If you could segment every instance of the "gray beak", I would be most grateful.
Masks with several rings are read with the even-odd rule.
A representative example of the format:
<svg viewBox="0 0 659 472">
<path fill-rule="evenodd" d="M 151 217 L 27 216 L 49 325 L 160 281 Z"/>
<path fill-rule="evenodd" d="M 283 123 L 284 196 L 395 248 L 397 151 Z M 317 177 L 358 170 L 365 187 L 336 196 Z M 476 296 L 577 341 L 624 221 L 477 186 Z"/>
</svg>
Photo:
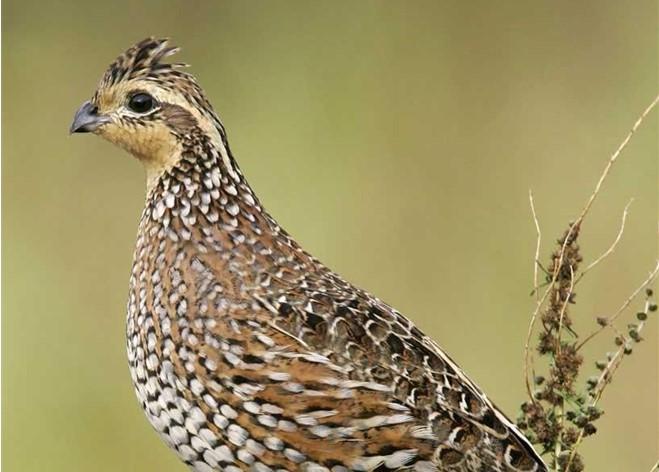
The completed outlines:
<svg viewBox="0 0 659 472">
<path fill-rule="evenodd" d="M 73 121 L 70 128 L 70 133 L 77 133 L 92 132 L 102 125 L 109 122 L 110 118 L 106 116 L 98 114 L 98 109 L 87 100 L 78 110 L 75 114 Z"/>
</svg>

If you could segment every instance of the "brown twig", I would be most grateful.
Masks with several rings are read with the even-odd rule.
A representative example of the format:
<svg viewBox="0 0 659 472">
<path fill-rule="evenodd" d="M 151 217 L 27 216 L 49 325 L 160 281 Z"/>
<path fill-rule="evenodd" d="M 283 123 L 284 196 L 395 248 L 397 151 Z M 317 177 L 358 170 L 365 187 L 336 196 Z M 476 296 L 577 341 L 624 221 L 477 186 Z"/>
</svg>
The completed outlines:
<svg viewBox="0 0 659 472">
<path fill-rule="evenodd" d="M 534 284 L 533 286 L 535 295 L 537 301 L 539 297 L 538 292 L 538 268 L 540 263 L 541 233 L 540 227 L 535 208 L 533 194 L 531 190 L 529 190 L 529 201 L 535 227 L 536 233 L 536 245 L 534 261 L 534 265 L 533 280 Z"/>
<path fill-rule="evenodd" d="M 563 330 L 563 322 L 566 310 L 572 296 L 574 292 L 573 293 L 575 283 L 574 270 L 572 266 L 573 265 L 569 265 L 570 273 L 570 286 L 568 290 L 567 296 L 565 300 L 562 305 L 560 314 L 558 330 L 557 331 L 557 345 L 556 350 L 559 355 L 561 351 L 561 334 Z"/>
<path fill-rule="evenodd" d="M 595 267 L 613 252 L 620 241 L 624 231 L 625 227 L 626 219 L 628 215 L 628 210 L 633 200 L 632 198 L 625 207 L 622 216 L 621 224 L 617 235 L 611 246 L 594 261 L 591 263 L 584 269 L 581 272 L 575 283 L 576 286 L 585 275 L 585 274 Z"/>
<path fill-rule="evenodd" d="M 617 311 L 602 322 L 599 328 L 592 332 L 581 341 L 577 346 L 577 351 L 579 351 L 585 344 L 612 324 L 624 311 L 639 294 L 644 289 L 652 283 L 659 273 L 659 260 L 657 260 L 655 267 L 641 285 L 628 297 Z"/>
<path fill-rule="evenodd" d="M 626 354 L 630 354 L 627 351 L 631 342 L 625 335 L 619 334 L 616 338 L 620 340 L 618 349 L 610 356 L 606 365 L 599 376 L 590 394 L 591 396 L 590 407 L 595 408 L 602 396 L 607 385 L 609 385 L 615 372 L 620 366 Z M 585 428 L 581 428 L 578 436 L 570 452 L 570 455 L 566 466 L 565 471 L 568 472 L 577 453 L 577 450 L 586 434 Z M 645 318 L 642 318 L 636 326 L 636 341 L 640 340 L 640 334 L 645 325 Z M 643 313 L 648 314 L 651 310 L 651 301 L 649 297 L 646 301 Z M 637 292 L 627 299 L 633 299 Z M 644 284 L 642 288 L 646 288 L 648 284 Z M 655 273 L 659 267 L 658 263 Z"/>
<path fill-rule="evenodd" d="M 602 185 L 606 179 L 611 168 L 628 144 L 634 134 L 647 116 L 659 102 L 659 95 L 657 95 L 651 103 L 646 108 L 634 124 L 628 134 L 609 159 L 596 185 L 594 190 L 576 222 L 581 222 L 586 215 L 587 214 L 599 193 Z"/>
<path fill-rule="evenodd" d="M 527 394 L 532 401 L 534 400 L 529 379 L 529 369 L 533 369 L 534 362 L 533 357 L 530 351 L 530 342 L 534 326 L 536 322 L 540 306 L 541 306 L 538 285 L 538 267 L 540 263 L 539 257 L 541 244 L 541 231 L 535 208 L 533 194 L 529 189 L 529 201 L 537 236 L 536 241 L 536 247 L 534 260 L 533 285 L 536 298 L 536 309 L 533 314 L 530 322 L 525 343 L 525 354 L 524 371 Z"/>
</svg>

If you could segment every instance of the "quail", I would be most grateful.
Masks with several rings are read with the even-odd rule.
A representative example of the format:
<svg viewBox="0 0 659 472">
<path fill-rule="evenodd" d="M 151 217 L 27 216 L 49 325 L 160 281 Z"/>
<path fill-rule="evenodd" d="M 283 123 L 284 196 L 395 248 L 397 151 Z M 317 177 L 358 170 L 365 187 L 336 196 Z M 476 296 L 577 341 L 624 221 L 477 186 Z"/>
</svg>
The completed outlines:
<svg viewBox="0 0 659 472">
<path fill-rule="evenodd" d="M 367 292 L 350 284 L 303 249 L 266 211 L 236 164 L 223 124 L 193 76 L 167 58 L 179 50 L 163 39 L 148 38 L 127 49 L 108 67 L 91 99 L 79 107 L 69 132 L 91 132 L 127 150 L 143 163 L 146 171 L 146 201 L 139 225 L 129 286 L 126 329 L 128 361 L 136 395 L 151 425 L 189 468 L 195 471 L 304 471 L 309 472 L 388 471 L 451 472 L 502 471 L 535 472 L 548 470 L 529 442 L 447 354 L 400 312 Z"/>
</svg>

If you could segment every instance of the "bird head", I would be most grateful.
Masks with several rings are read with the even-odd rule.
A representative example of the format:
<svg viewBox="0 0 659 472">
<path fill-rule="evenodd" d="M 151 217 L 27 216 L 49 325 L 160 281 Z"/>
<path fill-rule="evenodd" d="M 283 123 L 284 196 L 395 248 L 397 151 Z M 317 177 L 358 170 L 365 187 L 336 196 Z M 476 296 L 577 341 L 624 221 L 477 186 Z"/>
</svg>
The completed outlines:
<svg viewBox="0 0 659 472">
<path fill-rule="evenodd" d="M 111 63 L 90 100 L 83 103 L 76 113 L 70 128 L 71 133 L 91 132 L 123 148 L 143 162 L 147 172 L 147 182 L 152 182 L 177 163 L 183 153 L 185 142 L 195 137 L 202 137 L 221 146 L 223 141 L 223 129 L 221 123 L 194 77 L 182 69 L 186 64 L 165 62 L 166 58 L 177 52 L 178 48 L 169 46 L 167 39 L 148 38 L 132 46 Z"/>
</svg>

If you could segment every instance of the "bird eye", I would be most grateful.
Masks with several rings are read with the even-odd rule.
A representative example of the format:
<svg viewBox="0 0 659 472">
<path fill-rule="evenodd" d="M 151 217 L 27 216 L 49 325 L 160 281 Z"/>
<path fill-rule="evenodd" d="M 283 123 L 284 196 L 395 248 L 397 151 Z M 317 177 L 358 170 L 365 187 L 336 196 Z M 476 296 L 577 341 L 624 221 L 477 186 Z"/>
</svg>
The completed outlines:
<svg viewBox="0 0 659 472">
<path fill-rule="evenodd" d="M 133 111 L 137 113 L 145 113 L 149 111 L 154 108 L 155 102 L 154 98 L 150 95 L 146 93 L 137 93 L 131 97 L 128 103 L 128 107 Z"/>
</svg>

